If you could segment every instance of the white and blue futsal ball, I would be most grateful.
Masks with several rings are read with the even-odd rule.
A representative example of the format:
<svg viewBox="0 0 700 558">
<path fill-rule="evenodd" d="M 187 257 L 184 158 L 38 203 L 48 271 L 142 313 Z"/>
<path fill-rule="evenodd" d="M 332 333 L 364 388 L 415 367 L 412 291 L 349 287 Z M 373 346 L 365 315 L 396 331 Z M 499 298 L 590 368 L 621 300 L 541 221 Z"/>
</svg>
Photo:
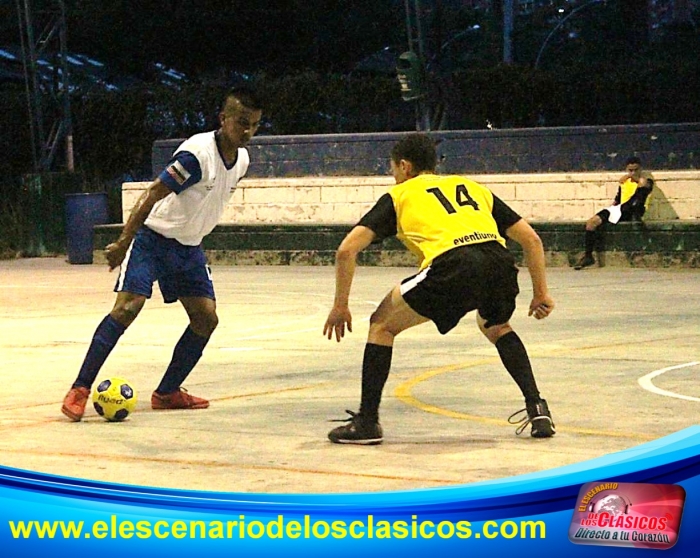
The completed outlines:
<svg viewBox="0 0 700 558">
<path fill-rule="evenodd" d="M 137 402 L 137 396 L 136 392 L 128 381 L 121 378 L 114 377 L 101 381 L 94 390 L 92 396 L 94 408 L 98 414 L 107 420 L 113 422 L 117 422 L 125 420 L 134 410 Z"/>
</svg>

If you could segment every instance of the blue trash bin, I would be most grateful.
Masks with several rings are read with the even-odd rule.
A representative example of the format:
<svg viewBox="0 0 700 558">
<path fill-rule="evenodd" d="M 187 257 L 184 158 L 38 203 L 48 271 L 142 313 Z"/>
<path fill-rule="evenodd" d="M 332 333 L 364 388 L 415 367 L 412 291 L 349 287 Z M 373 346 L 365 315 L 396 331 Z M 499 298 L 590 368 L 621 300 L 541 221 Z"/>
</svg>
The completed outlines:
<svg viewBox="0 0 700 558">
<path fill-rule="evenodd" d="M 95 193 L 79 193 L 66 195 L 66 235 L 68 262 L 72 264 L 91 264 L 93 260 L 93 240 L 94 234 L 93 229 L 95 225 L 106 224 L 108 220 L 108 196 L 104 191 Z"/>
</svg>

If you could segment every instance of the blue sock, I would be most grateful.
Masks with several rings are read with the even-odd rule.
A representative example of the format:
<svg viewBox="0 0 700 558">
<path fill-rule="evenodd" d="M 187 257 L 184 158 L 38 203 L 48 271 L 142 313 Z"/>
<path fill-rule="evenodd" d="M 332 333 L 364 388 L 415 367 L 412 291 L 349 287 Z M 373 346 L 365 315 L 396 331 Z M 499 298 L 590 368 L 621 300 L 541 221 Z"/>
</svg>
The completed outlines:
<svg viewBox="0 0 700 558">
<path fill-rule="evenodd" d="M 175 347 L 171 361 L 156 391 L 158 393 L 162 395 L 173 393 L 177 391 L 190 373 L 201 357 L 204 349 L 210 338 L 197 335 L 189 325 Z"/>
<path fill-rule="evenodd" d="M 109 315 L 107 315 L 98 326 L 93 336 L 93 338 L 80 370 L 77 378 L 72 387 L 82 387 L 91 388 L 101 368 L 112 350 L 116 345 L 119 339 L 127 328 Z"/>
</svg>

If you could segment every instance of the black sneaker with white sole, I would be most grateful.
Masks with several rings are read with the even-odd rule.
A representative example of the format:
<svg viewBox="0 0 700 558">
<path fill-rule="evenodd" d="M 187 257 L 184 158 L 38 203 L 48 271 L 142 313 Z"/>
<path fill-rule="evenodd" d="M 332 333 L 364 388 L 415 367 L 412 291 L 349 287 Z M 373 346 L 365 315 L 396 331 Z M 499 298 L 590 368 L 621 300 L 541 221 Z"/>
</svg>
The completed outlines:
<svg viewBox="0 0 700 558">
<path fill-rule="evenodd" d="M 540 398 L 537 402 L 531 403 L 526 403 L 526 408 L 516 412 L 507 419 L 509 423 L 519 425 L 516 431 L 516 435 L 520 435 L 525 430 L 528 425 L 531 425 L 531 436 L 537 438 L 546 438 L 551 437 L 556 433 L 555 426 L 550 413 L 546 400 Z"/>
<path fill-rule="evenodd" d="M 361 414 L 346 410 L 350 417 L 346 419 L 341 419 L 332 422 L 348 422 L 348 424 L 335 428 L 329 432 L 328 437 L 331 442 L 341 444 L 374 445 L 382 444 L 383 438 L 383 432 L 381 426 L 378 421 L 365 418 Z"/>
</svg>

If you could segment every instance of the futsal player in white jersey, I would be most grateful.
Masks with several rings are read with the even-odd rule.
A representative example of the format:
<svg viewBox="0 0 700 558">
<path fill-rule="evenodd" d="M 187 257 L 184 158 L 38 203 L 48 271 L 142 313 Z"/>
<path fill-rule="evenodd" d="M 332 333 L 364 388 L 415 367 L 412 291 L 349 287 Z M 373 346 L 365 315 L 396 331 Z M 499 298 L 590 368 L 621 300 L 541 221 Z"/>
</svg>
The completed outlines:
<svg viewBox="0 0 700 558">
<path fill-rule="evenodd" d="M 165 303 L 180 301 L 189 316 L 189 325 L 175 347 L 171 361 L 151 398 L 152 409 L 203 409 L 209 406 L 208 400 L 188 394 L 181 386 L 198 361 L 218 322 L 213 284 L 200 242 L 217 224 L 238 182 L 246 173 L 250 161 L 246 145 L 259 128 L 262 112 L 261 102 L 252 90 L 237 87 L 227 92 L 219 116 L 218 130 L 194 135 L 179 146 L 170 162 L 135 204 L 118 240 L 107 246 L 105 252 L 110 270 L 119 267 L 119 276 L 115 288 L 117 295 L 114 307 L 98 326 L 76 380 L 64 400 L 61 411 L 72 421 L 81 420 L 93 384 L 102 366 L 124 332 L 138 315 L 145 302 L 152 294 L 153 283 L 157 280 Z"/>
</svg>

